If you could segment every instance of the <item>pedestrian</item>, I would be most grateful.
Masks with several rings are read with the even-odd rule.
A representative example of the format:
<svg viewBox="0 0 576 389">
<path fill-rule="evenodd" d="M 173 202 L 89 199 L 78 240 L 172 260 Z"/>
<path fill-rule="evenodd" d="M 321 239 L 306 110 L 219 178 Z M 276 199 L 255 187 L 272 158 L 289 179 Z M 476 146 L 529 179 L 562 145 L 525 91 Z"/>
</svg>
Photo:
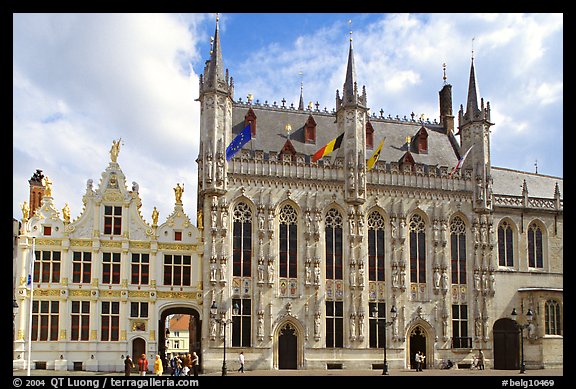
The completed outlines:
<svg viewBox="0 0 576 389">
<path fill-rule="evenodd" d="M 193 374 L 195 377 L 198 376 L 199 364 L 199 357 L 196 352 L 193 352 L 192 355 L 192 366 Z"/>
<path fill-rule="evenodd" d="M 419 351 L 415 354 L 414 358 L 415 362 L 415 367 L 417 372 L 420 371 L 420 365 L 421 361 L 420 356 L 420 351 Z"/>
<path fill-rule="evenodd" d="M 192 359 L 190 353 L 186 354 L 184 354 L 183 359 L 183 366 L 188 367 L 188 374 L 186 375 L 189 375 L 191 370 L 192 365 L 191 361 Z"/>
<path fill-rule="evenodd" d="M 244 373 L 244 366 L 245 360 L 243 352 L 244 351 L 240 352 L 238 359 L 239 357 L 240 368 L 239 366 L 238 372 Z"/>
<path fill-rule="evenodd" d="M 156 358 L 154 362 L 154 374 L 156 374 L 158 376 L 162 376 L 163 372 L 163 365 L 160 355 L 156 355 Z"/>
<path fill-rule="evenodd" d="M 127 355 L 124 361 L 125 372 L 125 376 L 130 376 L 131 370 L 133 368 L 135 368 L 135 366 L 132 360 L 129 355 Z"/>
<path fill-rule="evenodd" d="M 423 367 L 425 367 L 425 360 L 426 356 L 421 352 L 420 353 L 420 371 L 423 371 Z"/>
<path fill-rule="evenodd" d="M 480 349 L 479 348 L 478 359 L 478 367 L 480 370 L 484 370 L 484 355 L 482 350 Z"/>
<path fill-rule="evenodd" d="M 145 354 L 142 354 L 139 360 L 138 361 L 139 371 L 139 375 L 141 376 L 145 376 L 148 369 L 148 361 Z"/>
</svg>

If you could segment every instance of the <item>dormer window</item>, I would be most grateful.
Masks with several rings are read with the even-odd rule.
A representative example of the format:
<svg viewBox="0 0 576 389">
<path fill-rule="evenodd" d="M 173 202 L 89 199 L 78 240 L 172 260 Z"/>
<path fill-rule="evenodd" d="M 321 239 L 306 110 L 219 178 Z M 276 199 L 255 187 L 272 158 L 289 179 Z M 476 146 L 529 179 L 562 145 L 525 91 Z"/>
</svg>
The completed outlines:
<svg viewBox="0 0 576 389">
<path fill-rule="evenodd" d="M 252 137 L 256 137 L 256 128 L 257 130 L 256 121 L 257 118 L 252 108 L 250 108 L 248 112 L 245 116 L 244 127 L 250 123 L 251 127 L 251 135 Z"/>
<path fill-rule="evenodd" d="M 425 128 L 426 127 L 421 127 L 419 131 L 415 134 L 414 141 L 416 148 L 417 153 L 422 154 L 427 154 L 428 152 L 428 141 L 427 143 L 428 134 Z"/>
<path fill-rule="evenodd" d="M 104 235 L 121 235 L 122 213 L 122 206 L 104 206 Z"/>
<path fill-rule="evenodd" d="M 374 135 L 374 130 L 372 125 L 370 121 L 369 120 L 366 124 L 366 148 L 371 149 L 375 148 L 374 147 L 374 138 L 373 133 Z"/>
<path fill-rule="evenodd" d="M 304 131 L 305 143 L 310 144 L 315 144 L 316 142 L 316 128 L 317 124 L 314 119 L 312 115 L 309 115 L 304 127 Z"/>
</svg>

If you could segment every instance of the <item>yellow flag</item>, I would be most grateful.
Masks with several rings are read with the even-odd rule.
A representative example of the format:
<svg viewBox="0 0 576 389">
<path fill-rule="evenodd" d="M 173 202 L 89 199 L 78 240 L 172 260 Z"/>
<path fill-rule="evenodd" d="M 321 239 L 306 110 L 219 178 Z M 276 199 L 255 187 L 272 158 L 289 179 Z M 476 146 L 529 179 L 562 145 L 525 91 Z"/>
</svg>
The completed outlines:
<svg viewBox="0 0 576 389">
<path fill-rule="evenodd" d="M 381 143 L 380 144 L 369 159 L 367 161 L 367 170 L 371 170 L 375 165 L 379 158 L 381 150 L 383 146 L 385 138 L 381 141 Z"/>
</svg>

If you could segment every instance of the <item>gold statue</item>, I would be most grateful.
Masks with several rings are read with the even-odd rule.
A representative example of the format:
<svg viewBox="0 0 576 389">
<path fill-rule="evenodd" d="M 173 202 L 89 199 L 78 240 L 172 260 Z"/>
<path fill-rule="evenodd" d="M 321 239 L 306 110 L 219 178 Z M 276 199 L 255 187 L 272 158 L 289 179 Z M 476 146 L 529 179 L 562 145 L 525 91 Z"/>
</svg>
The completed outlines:
<svg viewBox="0 0 576 389">
<path fill-rule="evenodd" d="M 120 150 L 120 146 L 121 138 L 119 140 L 115 141 L 113 139 L 113 143 L 110 150 L 111 161 L 113 162 L 117 162 L 117 158 L 119 154 Z"/>
<path fill-rule="evenodd" d="M 45 188 L 44 196 L 47 197 L 51 197 L 52 195 L 52 183 L 49 179 L 48 176 L 45 176 L 43 180 L 43 184 Z"/>
<path fill-rule="evenodd" d="M 152 215 L 153 225 L 157 225 L 159 214 L 155 206 L 152 212 Z"/>
<path fill-rule="evenodd" d="M 197 215 L 197 228 L 201 230 L 203 229 L 203 215 L 202 210 L 198 210 Z"/>
<path fill-rule="evenodd" d="M 29 216 L 30 209 L 27 202 L 25 200 L 24 202 L 21 206 L 23 216 L 23 220 L 27 220 Z"/>
<path fill-rule="evenodd" d="M 177 185 L 174 189 L 175 193 L 176 201 L 177 204 L 181 204 L 182 202 L 182 194 L 184 191 L 184 184 L 182 184 L 182 188 L 178 182 Z"/>
<path fill-rule="evenodd" d="M 65 205 L 63 209 L 62 208 L 64 222 L 66 223 L 70 223 L 70 209 L 68 204 L 66 202 Z"/>
</svg>

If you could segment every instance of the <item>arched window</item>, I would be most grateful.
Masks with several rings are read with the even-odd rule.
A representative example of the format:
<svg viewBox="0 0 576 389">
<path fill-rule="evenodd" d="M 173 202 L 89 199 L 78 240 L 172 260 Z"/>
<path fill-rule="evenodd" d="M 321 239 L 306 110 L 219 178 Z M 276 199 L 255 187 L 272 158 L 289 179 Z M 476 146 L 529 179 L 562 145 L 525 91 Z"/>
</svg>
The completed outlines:
<svg viewBox="0 0 576 389">
<path fill-rule="evenodd" d="M 543 248 L 542 231 L 539 225 L 535 223 L 531 223 L 527 231 L 528 235 L 528 252 L 529 268 L 543 268 Z"/>
<path fill-rule="evenodd" d="M 498 226 L 498 246 L 499 266 L 506 266 L 511 267 L 514 265 L 513 256 L 513 232 L 512 228 L 508 222 L 504 221 Z"/>
<path fill-rule="evenodd" d="M 451 243 L 451 260 L 452 284 L 466 284 L 466 229 L 463 220 L 459 217 L 454 217 L 450 225 Z"/>
<path fill-rule="evenodd" d="M 557 301 L 553 300 L 547 300 L 545 306 L 545 335 L 562 335 L 561 326 L 561 318 L 560 305 Z"/>
<path fill-rule="evenodd" d="M 252 213 L 248 205 L 244 202 L 240 202 L 235 206 L 233 217 L 234 222 L 233 229 L 233 276 L 244 277 L 251 277 L 252 247 Z"/>
<path fill-rule="evenodd" d="M 326 215 L 325 222 L 325 243 L 326 265 L 326 279 L 343 280 L 343 275 L 342 264 L 343 260 L 342 256 L 343 250 L 343 237 L 342 233 L 343 229 L 343 219 L 339 211 L 335 209 L 330 209 Z"/>
<path fill-rule="evenodd" d="M 378 211 L 372 211 L 368 217 L 368 251 L 369 281 L 385 281 L 385 256 L 384 241 L 385 223 L 384 219 Z"/>
<path fill-rule="evenodd" d="M 294 208 L 290 205 L 286 205 L 281 208 L 279 219 L 279 277 L 296 278 L 297 276 L 297 258 L 298 242 L 297 235 L 298 231 L 297 224 L 297 214 Z"/>
<path fill-rule="evenodd" d="M 409 226 L 410 236 L 410 281 L 414 283 L 426 283 L 426 260 L 425 223 L 423 219 L 419 214 L 414 214 L 410 220 Z"/>
</svg>

